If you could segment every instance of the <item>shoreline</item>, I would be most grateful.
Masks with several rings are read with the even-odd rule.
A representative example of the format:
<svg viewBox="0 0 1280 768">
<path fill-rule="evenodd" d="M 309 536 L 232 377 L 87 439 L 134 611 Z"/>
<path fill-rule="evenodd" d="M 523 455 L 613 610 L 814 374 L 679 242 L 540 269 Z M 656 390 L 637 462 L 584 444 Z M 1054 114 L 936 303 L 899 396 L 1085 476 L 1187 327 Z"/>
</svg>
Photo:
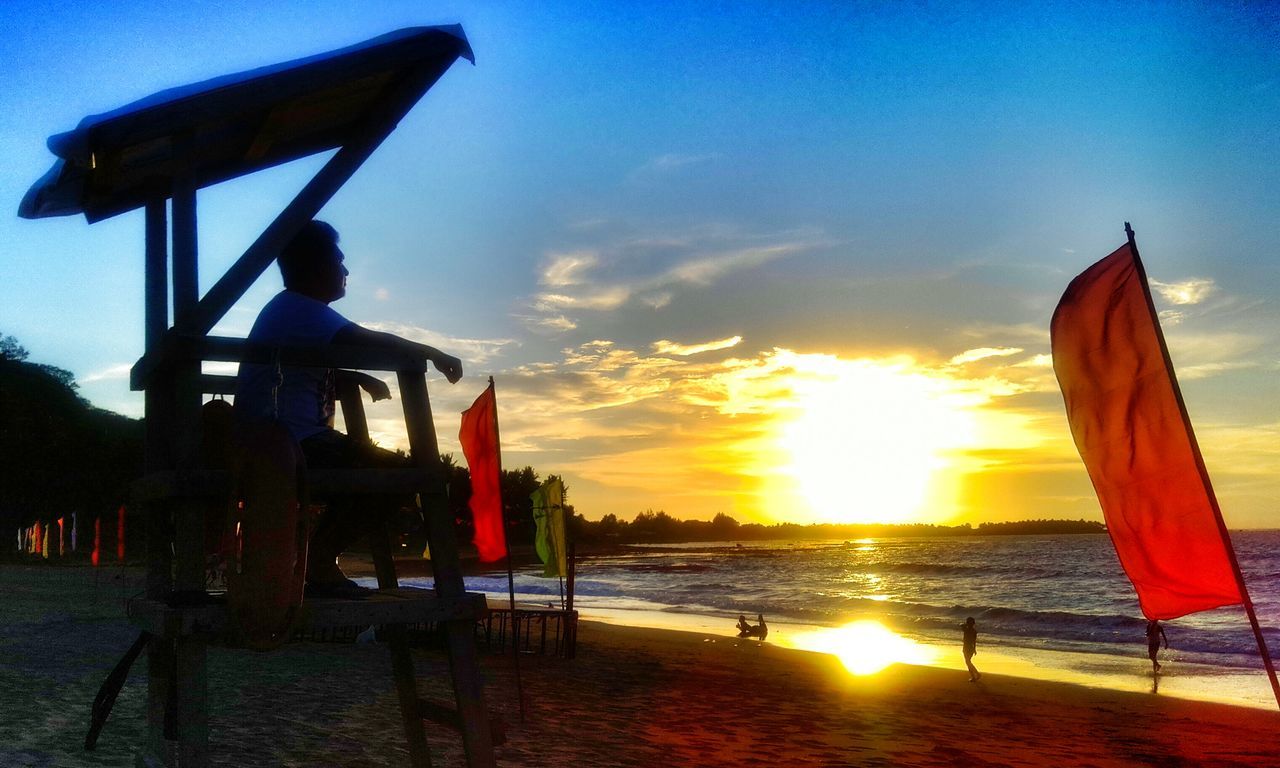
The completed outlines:
<svg viewBox="0 0 1280 768">
<path fill-rule="evenodd" d="M 990 641 L 980 634 L 976 660 L 979 670 L 1043 681 L 1074 684 L 1107 691 L 1132 692 L 1276 711 L 1278 706 L 1260 659 L 1256 670 L 1224 667 L 1181 661 L 1165 650 L 1159 679 L 1153 678 L 1145 646 L 1135 642 L 1130 655 L 1029 647 Z M 646 609 L 625 609 L 594 605 L 592 598 L 580 598 L 575 607 L 582 620 L 638 628 L 700 633 L 720 639 L 736 638 L 732 629 L 736 617 Z M 832 636 L 841 628 L 766 618 L 770 627 L 769 642 L 782 647 L 840 655 L 830 648 Z M 948 670 L 964 670 L 958 629 L 953 642 L 923 634 L 896 633 L 920 652 L 895 661 Z M 507 595 L 487 592 L 491 605 L 507 605 Z M 517 604 L 534 605 L 527 597 L 517 595 Z M 373 579 L 357 578 L 372 586 Z"/>
<path fill-rule="evenodd" d="M 522 654 L 519 662 L 525 713 L 516 699 L 517 672 L 512 656 L 480 652 L 487 707 L 505 721 L 508 740 L 496 753 L 498 766 L 646 767 L 654 765 L 741 766 L 745 760 L 802 768 L 851 765 L 946 766 L 1110 766 L 1155 765 L 1272 766 L 1280 763 L 1280 712 L 1015 676 L 988 665 L 980 682 L 969 683 L 963 671 L 945 666 L 891 665 L 874 674 L 851 676 L 835 656 L 768 642 L 740 640 L 725 626 L 718 632 L 641 628 L 588 620 L 581 623 L 577 659 Z M 0 615 L 7 629 L 0 637 L 0 683 L 16 694 L 0 705 L 0 765 L 127 768 L 144 735 L 146 679 L 141 664 L 131 673 L 94 753 L 80 750 L 90 704 L 106 674 L 136 635 L 124 619 L 121 600 L 137 592 L 143 575 L 139 569 L 0 567 Z M 270 653 L 218 648 L 209 652 L 210 729 L 214 766 L 332 766 L 380 768 L 406 764 L 401 723 L 386 648 L 380 643 L 295 643 Z M 423 647 L 412 651 L 422 697 L 439 703 L 451 699 L 447 660 L 437 648 Z M 457 734 L 432 724 L 427 731 L 435 766 L 463 765 Z"/>
</svg>

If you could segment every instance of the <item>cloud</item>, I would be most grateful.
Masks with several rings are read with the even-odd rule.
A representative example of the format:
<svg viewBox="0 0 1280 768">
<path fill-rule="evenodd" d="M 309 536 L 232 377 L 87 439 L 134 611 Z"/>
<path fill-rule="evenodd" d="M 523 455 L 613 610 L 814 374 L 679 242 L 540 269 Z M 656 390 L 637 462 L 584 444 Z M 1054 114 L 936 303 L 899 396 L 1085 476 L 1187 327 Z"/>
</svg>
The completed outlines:
<svg viewBox="0 0 1280 768">
<path fill-rule="evenodd" d="M 721 158 L 721 153 L 686 154 L 676 153 L 666 153 L 650 159 L 632 173 L 632 178 L 665 174 L 696 165 L 708 163 Z"/>
<path fill-rule="evenodd" d="M 390 297 L 390 292 L 387 288 L 384 287 L 376 289 L 374 295 L 375 299 L 379 301 L 387 301 Z"/>
<path fill-rule="evenodd" d="M 1041 368 L 1052 368 L 1052 356 L 1049 354 L 1037 354 L 1030 358 L 1016 363 L 1014 363 L 1014 367 Z"/>
<path fill-rule="evenodd" d="M 1169 283 L 1149 279 L 1150 286 L 1157 291 L 1164 300 L 1175 305 L 1191 305 L 1200 304 L 1216 292 L 1217 288 L 1215 281 L 1207 278 L 1193 278 L 1184 281 Z"/>
<path fill-rule="evenodd" d="M 482 364 L 492 359 L 506 348 L 515 345 L 516 341 L 512 339 L 475 339 L 452 337 L 409 324 L 390 322 L 366 322 L 361 324 L 370 329 L 393 334 L 406 339 L 431 346 L 458 357 L 471 365 Z"/>
<path fill-rule="evenodd" d="M 680 356 L 688 356 L 710 351 L 715 351 L 735 347 L 742 341 L 742 336 L 735 336 L 723 339 L 711 341 L 693 345 L 682 345 L 666 339 L 657 341 L 652 344 L 653 351 L 658 354 L 670 354 Z"/>
<path fill-rule="evenodd" d="M 514 317 L 527 328 L 536 333 L 544 333 L 557 334 L 576 329 L 579 323 L 562 314 L 540 316 L 527 314 L 518 314 Z"/>
<path fill-rule="evenodd" d="M 85 384 L 99 381 L 120 380 L 127 379 L 132 369 L 132 363 L 122 363 L 109 366 L 105 368 L 88 374 L 82 377 L 78 377 L 78 383 Z"/>
<path fill-rule="evenodd" d="M 948 361 L 949 365 L 957 366 L 993 357 L 1006 357 L 1019 354 L 1024 351 L 1020 348 L 1006 348 L 983 347 L 969 350 L 953 357 Z"/>
<path fill-rule="evenodd" d="M 527 313 L 516 316 L 532 330 L 551 331 L 576 327 L 580 313 L 616 311 L 634 303 L 656 310 L 669 306 L 684 288 L 710 286 L 733 274 L 812 249 L 820 243 L 815 239 L 791 236 L 746 237 L 720 229 L 713 228 L 683 237 L 669 236 L 632 238 L 581 249 L 550 253 L 538 273 L 540 291 L 527 299 Z"/>
<path fill-rule="evenodd" d="M 575 253 L 561 254 L 554 254 L 547 265 L 543 269 L 540 283 L 549 286 L 567 286 L 578 285 L 583 282 L 581 275 L 595 266 L 598 262 L 598 256 L 591 252 L 584 251 Z"/>
</svg>

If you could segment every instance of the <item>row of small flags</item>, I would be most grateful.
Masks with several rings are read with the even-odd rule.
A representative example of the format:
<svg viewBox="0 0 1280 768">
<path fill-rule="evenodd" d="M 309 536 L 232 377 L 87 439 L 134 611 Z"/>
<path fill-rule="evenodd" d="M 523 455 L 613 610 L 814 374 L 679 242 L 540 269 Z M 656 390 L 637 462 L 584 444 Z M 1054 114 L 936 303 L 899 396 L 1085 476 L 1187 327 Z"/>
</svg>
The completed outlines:
<svg viewBox="0 0 1280 768">
<path fill-rule="evenodd" d="M 78 513 L 72 512 L 69 522 L 66 516 L 57 518 L 54 523 L 46 524 L 39 520 L 28 526 L 17 528 L 17 551 L 33 555 L 40 555 L 46 560 L 56 553 L 59 557 L 67 555 L 69 537 L 69 551 L 75 553 L 78 547 Z M 126 507 L 121 505 L 117 514 L 117 557 L 120 562 L 124 562 L 126 554 L 125 542 L 126 522 Z M 101 563 L 101 537 L 102 519 L 100 515 L 94 521 L 94 536 L 91 561 L 95 567 Z M 57 534 L 53 533 L 56 524 Z"/>
</svg>

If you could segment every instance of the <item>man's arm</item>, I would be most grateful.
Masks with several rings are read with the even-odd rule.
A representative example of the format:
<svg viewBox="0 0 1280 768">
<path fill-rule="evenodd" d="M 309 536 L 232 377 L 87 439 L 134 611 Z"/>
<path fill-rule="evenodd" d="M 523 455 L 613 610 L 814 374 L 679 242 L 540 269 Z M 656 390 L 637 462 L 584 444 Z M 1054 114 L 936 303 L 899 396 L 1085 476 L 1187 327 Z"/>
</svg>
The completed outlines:
<svg viewBox="0 0 1280 768">
<path fill-rule="evenodd" d="M 374 402 L 390 399 L 391 395 L 388 385 L 383 381 L 363 372 L 340 369 L 336 371 L 337 381 L 340 386 L 347 383 L 354 383 L 366 391 L 371 397 Z"/>
<path fill-rule="evenodd" d="M 387 333 L 370 330 L 352 323 L 340 329 L 333 337 L 332 343 L 371 347 L 395 348 L 425 357 L 443 374 L 450 383 L 456 383 L 463 375 L 461 360 L 432 347 L 418 343 Z"/>
</svg>

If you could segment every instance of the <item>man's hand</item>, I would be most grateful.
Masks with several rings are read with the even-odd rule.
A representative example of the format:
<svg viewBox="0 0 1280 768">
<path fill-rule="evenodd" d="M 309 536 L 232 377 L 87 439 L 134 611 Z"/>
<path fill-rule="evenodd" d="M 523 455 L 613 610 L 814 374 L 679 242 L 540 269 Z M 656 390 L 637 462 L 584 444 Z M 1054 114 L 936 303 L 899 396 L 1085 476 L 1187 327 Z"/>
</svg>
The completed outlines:
<svg viewBox="0 0 1280 768">
<path fill-rule="evenodd" d="M 463 368 L 460 359 L 447 354 L 437 351 L 429 358 L 439 372 L 441 372 L 451 384 L 455 383 L 463 377 Z"/>
<path fill-rule="evenodd" d="M 371 376 L 366 376 L 359 382 L 361 387 L 369 394 L 374 402 L 391 399 L 391 394 L 388 385 L 383 381 Z"/>
</svg>

